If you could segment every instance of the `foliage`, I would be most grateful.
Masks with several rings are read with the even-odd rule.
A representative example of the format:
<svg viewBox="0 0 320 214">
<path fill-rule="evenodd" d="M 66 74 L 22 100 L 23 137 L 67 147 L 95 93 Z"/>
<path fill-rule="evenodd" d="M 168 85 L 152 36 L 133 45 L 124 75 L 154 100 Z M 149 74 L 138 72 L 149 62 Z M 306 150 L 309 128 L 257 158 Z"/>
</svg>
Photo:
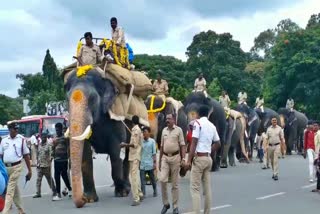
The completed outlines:
<svg viewBox="0 0 320 214">
<path fill-rule="evenodd" d="M 222 90 L 221 86 L 220 85 L 219 81 L 216 77 L 209 85 L 207 89 L 207 93 L 213 98 L 218 99 L 221 94 Z"/>
<path fill-rule="evenodd" d="M 319 112 L 320 104 L 319 100 L 320 92 L 320 78 L 318 73 L 320 69 L 320 26 L 316 27 L 308 27 L 304 30 L 292 31 L 283 34 L 281 38 L 278 38 L 276 43 L 272 50 L 273 59 L 270 61 L 270 65 L 266 67 L 266 74 L 265 93 L 267 96 L 267 101 L 274 104 L 276 107 L 284 106 L 288 97 L 293 97 L 295 101 L 297 109 L 307 110 L 310 116 L 314 118 L 320 117 Z"/>
<path fill-rule="evenodd" d="M 0 95 L 0 113 L 1 111 L 0 118 L 0 124 L 5 125 L 8 121 L 21 118 L 23 115 L 23 111 L 22 100 L 17 98 L 18 99 L 15 99 L 8 97 L 4 95 Z"/>
<path fill-rule="evenodd" d="M 42 68 L 42 73 L 30 74 L 19 74 L 15 77 L 22 82 L 21 87 L 18 91 L 19 96 L 28 99 L 30 104 L 31 114 L 45 114 L 45 106 L 46 102 L 55 101 L 64 99 L 63 81 L 59 75 L 59 71 L 53 59 L 50 54 L 51 53 L 47 49 Z"/>
</svg>

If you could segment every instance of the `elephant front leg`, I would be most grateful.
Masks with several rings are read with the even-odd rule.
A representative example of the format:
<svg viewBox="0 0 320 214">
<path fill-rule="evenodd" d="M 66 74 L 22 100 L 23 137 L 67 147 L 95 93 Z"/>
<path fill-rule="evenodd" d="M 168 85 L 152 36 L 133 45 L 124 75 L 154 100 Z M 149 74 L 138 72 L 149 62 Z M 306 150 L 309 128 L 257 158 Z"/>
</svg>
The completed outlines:
<svg viewBox="0 0 320 214">
<path fill-rule="evenodd" d="M 98 201 L 98 197 L 96 192 L 94 180 L 93 175 L 93 165 L 92 154 L 91 145 L 89 142 L 85 142 L 84 145 L 82 167 L 83 180 L 84 192 L 83 198 L 88 202 L 91 203 L 96 202 Z"/>
<path fill-rule="evenodd" d="M 227 160 L 230 147 L 230 144 L 226 144 L 225 146 L 224 144 L 223 152 L 222 156 L 221 163 L 220 167 L 222 168 L 226 168 L 228 167 Z"/>
<path fill-rule="evenodd" d="M 236 166 L 235 159 L 235 150 L 233 146 L 230 146 L 228 154 L 229 161 L 229 165 L 233 167 Z"/>
<path fill-rule="evenodd" d="M 114 182 L 115 188 L 114 194 L 115 192 L 115 197 L 125 197 L 129 195 L 130 189 L 123 178 L 123 166 L 122 159 L 117 155 L 110 154 L 110 157 L 112 169 L 112 178 Z"/>
</svg>

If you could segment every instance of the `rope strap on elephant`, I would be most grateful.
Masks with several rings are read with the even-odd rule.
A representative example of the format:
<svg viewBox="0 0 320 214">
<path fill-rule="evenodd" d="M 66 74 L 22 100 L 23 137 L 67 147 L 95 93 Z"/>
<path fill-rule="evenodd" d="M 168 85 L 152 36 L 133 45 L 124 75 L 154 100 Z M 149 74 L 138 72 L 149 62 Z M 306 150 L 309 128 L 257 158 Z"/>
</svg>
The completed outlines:
<svg viewBox="0 0 320 214">
<path fill-rule="evenodd" d="M 167 101 L 163 100 L 163 103 L 161 107 L 159 108 L 154 109 L 154 104 L 156 96 L 154 95 L 152 95 L 151 98 L 150 106 L 148 110 L 148 113 L 156 113 L 162 111 L 166 106 L 166 102 Z"/>
</svg>

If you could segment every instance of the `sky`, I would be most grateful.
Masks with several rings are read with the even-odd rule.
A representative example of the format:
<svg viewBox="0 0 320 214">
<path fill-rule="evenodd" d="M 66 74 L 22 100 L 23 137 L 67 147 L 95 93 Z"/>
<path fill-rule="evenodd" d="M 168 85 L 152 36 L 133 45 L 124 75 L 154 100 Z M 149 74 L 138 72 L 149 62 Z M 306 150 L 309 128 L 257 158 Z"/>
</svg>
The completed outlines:
<svg viewBox="0 0 320 214">
<path fill-rule="evenodd" d="M 63 67 L 73 62 L 72 57 L 75 53 L 78 40 L 88 31 L 92 32 L 94 37 L 105 37 L 110 38 L 111 30 L 109 22 L 110 18 L 114 16 L 118 18 L 118 23 L 125 31 L 126 40 L 133 49 L 135 54 L 145 53 L 150 55 L 157 54 L 174 56 L 184 61 L 188 60 L 185 54 L 187 48 L 191 43 L 194 35 L 202 31 L 213 30 L 218 33 L 230 32 L 236 40 L 241 41 L 241 48 L 248 52 L 253 45 L 254 38 L 258 36 L 260 32 L 270 28 L 274 28 L 281 20 L 289 18 L 300 26 L 305 27 L 309 18 L 313 14 L 320 13 L 320 7 L 319 0 L 229 0 L 120 0 L 113 1 L 107 0 L 10 0 L 1 3 L 0 12 L 0 27 L 2 34 L 0 38 L 0 93 L 13 97 L 18 97 L 17 91 L 21 83 L 15 78 L 18 73 L 34 73 L 41 72 L 42 65 L 46 50 L 50 49 L 51 54 L 58 66 Z"/>
</svg>

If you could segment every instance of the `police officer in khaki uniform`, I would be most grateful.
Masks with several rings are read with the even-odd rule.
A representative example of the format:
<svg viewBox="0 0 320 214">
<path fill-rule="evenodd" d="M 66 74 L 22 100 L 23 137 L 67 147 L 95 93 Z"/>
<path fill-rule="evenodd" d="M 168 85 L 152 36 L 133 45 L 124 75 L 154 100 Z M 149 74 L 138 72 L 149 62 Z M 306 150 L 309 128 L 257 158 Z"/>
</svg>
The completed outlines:
<svg viewBox="0 0 320 214">
<path fill-rule="evenodd" d="M 202 73 L 200 73 L 198 78 L 195 80 L 194 87 L 194 92 L 203 92 L 207 98 L 206 86 L 206 82 L 205 78 L 204 78 Z"/>
<path fill-rule="evenodd" d="M 181 128 L 175 125 L 175 116 L 169 113 L 166 117 L 166 121 L 167 127 L 163 129 L 161 139 L 160 155 L 159 168 L 160 173 L 159 180 L 161 184 L 162 199 L 163 203 L 163 208 L 160 214 L 165 214 L 170 207 L 168 199 L 167 186 L 168 181 L 169 173 L 171 174 L 172 188 L 173 214 L 178 214 L 179 212 L 178 208 L 179 190 L 179 176 L 180 166 L 185 164 L 185 143 L 183 133 Z"/>
<path fill-rule="evenodd" d="M 132 117 L 132 121 L 134 125 L 132 129 L 130 142 L 129 144 L 123 143 L 120 144 L 120 147 L 125 147 L 129 148 L 129 166 L 130 180 L 132 193 L 133 197 L 133 201 L 132 206 L 136 206 L 140 204 L 140 201 L 144 200 L 143 199 L 143 194 L 141 190 L 140 169 L 141 151 L 142 145 L 141 147 L 142 139 L 142 132 L 138 124 L 139 124 L 139 117 L 135 115 Z"/>
<path fill-rule="evenodd" d="M 154 81 L 152 89 L 153 89 L 153 93 L 156 95 L 160 95 L 164 96 L 164 99 L 167 94 L 168 96 L 168 90 L 169 90 L 167 81 L 161 78 L 161 73 L 159 72 L 157 76 L 157 80 Z"/>
<path fill-rule="evenodd" d="M 193 130 L 192 135 L 192 142 L 189 155 L 188 157 L 188 161 L 185 167 L 188 168 L 190 167 L 192 162 L 191 172 L 190 179 L 190 190 L 192 199 L 193 207 L 193 212 L 196 214 L 200 214 L 200 190 L 201 182 L 203 185 L 204 195 L 205 199 L 204 214 L 209 214 L 211 207 L 211 179 L 210 172 L 212 165 L 211 152 L 215 151 L 219 148 L 220 144 L 220 139 L 215 126 L 208 120 L 209 109 L 205 106 L 201 106 L 199 110 L 198 114 L 200 118 L 194 122 Z"/>
<path fill-rule="evenodd" d="M 78 57 L 80 64 L 80 66 L 92 64 L 93 65 L 98 63 L 101 62 L 102 58 L 100 49 L 99 48 L 96 44 L 93 43 L 92 38 L 92 33 L 90 32 L 86 32 L 84 35 L 86 43 L 86 44 L 81 47 L 79 56 Z"/>
<path fill-rule="evenodd" d="M 278 180 L 279 168 L 278 162 L 278 158 L 280 153 L 280 143 L 283 144 L 284 144 L 284 136 L 283 131 L 281 127 L 277 125 L 277 118 L 273 117 L 271 120 L 272 125 L 268 128 L 266 133 L 268 142 L 269 143 L 268 148 L 268 152 L 270 162 L 271 160 L 272 171 L 273 169 L 273 174 L 272 178 L 275 180 Z"/>
<path fill-rule="evenodd" d="M 8 126 L 9 132 L 9 136 L 3 139 L 0 146 L 0 156 L 3 160 L 8 172 L 9 176 L 9 181 L 7 187 L 7 192 L 5 198 L 5 206 L 1 214 L 8 214 L 12 205 L 12 202 L 14 202 L 18 210 L 18 214 L 23 214 L 24 212 L 22 205 L 20 191 L 19 192 L 18 181 L 20 176 L 23 168 L 22 165 L 22 160 L 24 157 L 28 170 L 26 177 L 27 180 L 30 180 L 32 175 L 30 159 L 30 152 L 28 148 L 25 140 L 23 136 L 18 134 L 18 125 L 15 123 L 10 123 Z"/>
</svg>

